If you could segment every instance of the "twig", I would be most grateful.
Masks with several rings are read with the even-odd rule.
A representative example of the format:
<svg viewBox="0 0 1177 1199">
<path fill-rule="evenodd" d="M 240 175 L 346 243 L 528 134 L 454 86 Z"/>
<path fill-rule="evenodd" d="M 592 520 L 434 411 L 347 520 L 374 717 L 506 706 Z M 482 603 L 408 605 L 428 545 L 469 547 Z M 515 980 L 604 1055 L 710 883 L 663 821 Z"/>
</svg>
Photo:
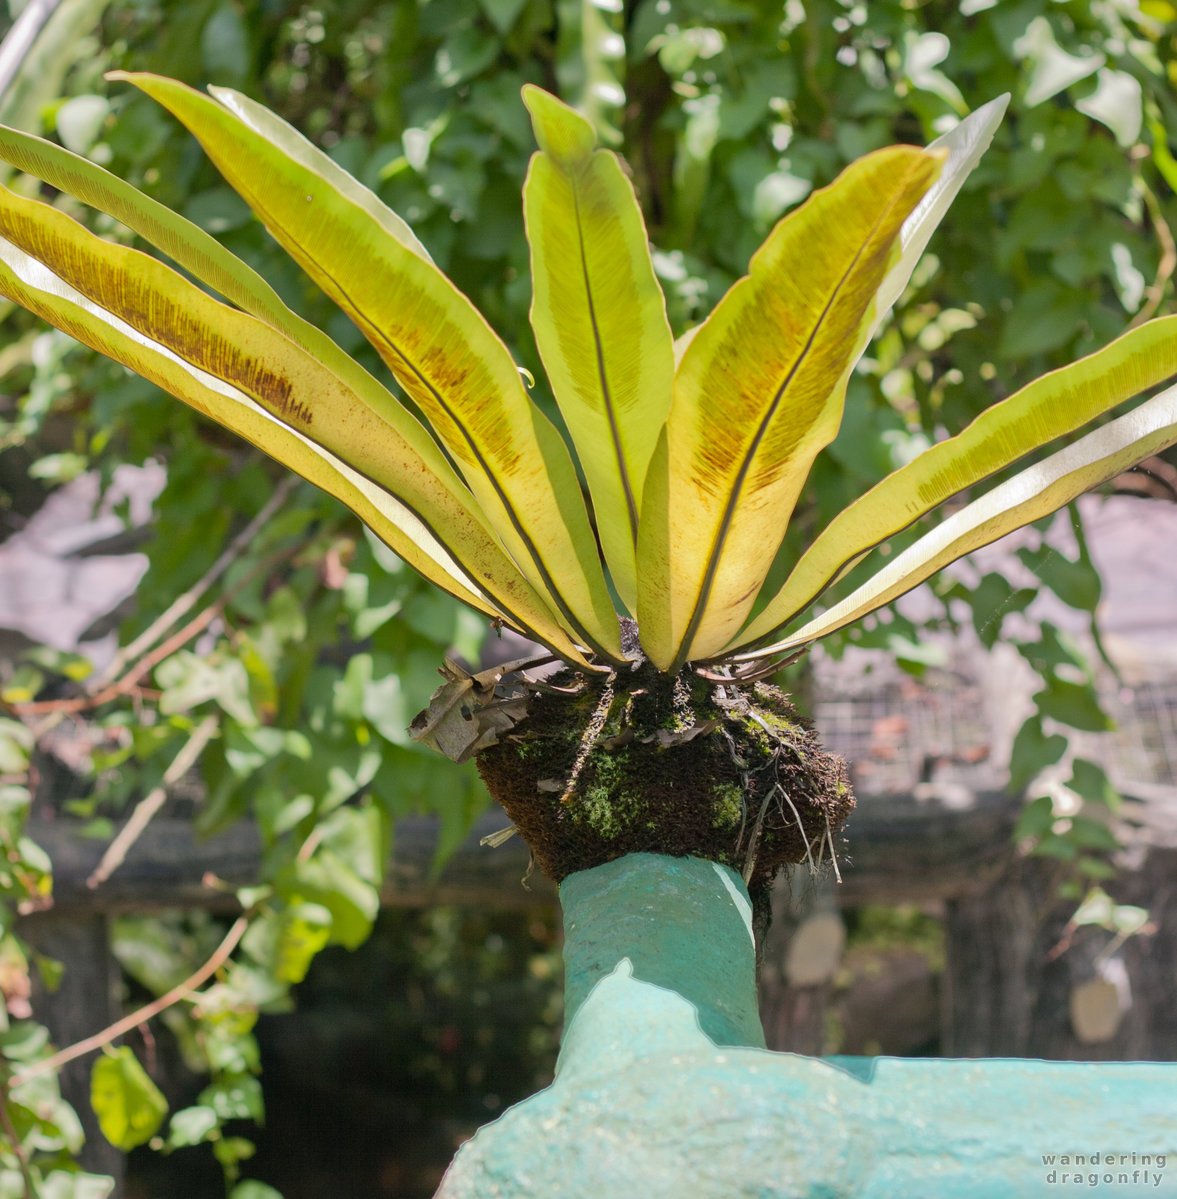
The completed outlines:
<svg viewBox="0 0 1177 1199">
<path fill-rule="evenodd" d="M 76 699 L 39 701 L 9 705 L 20 716 L 35 715 L 46 712 L 59 715 L 74 714 L 95 709 L 121 696 L 141 691 L 138 685 L 142 677 L 209 626 L 223 611 L 230 599 L 257 576 L 259 572 L 266 571 L 295 551 L 299 547 L 290 547 L 268 557 L 240 579 L 221 596 L 166 640 L 131 666 L 124 675 L 102 690 Z M 44 726 L 45 732 L 54 725 L 48 720 Z"/>
<path fill-rule="evenodd" d="M 42 1074 L 57 1070 L 67 1063 L 101 1048 L 185 998 L 216 973 L 234 951 L 249 926 L 250 917 L 245 913 L 235 921 L 221 943 L 207 961 L 195 973 L 161 997 L 95 1034 L 27 1067 L 12 1077 L 11 1087 L 16 1087 Z"/>
<path fill-rule="evenodd" d="M 124 862 L 127 853 L 165 802 L 168 790 L 180 780 L 194 764 L 217 730 L 218 722 L 215 716 L 209 715 L 197 726 L 164 773 L 162 779 L 135 808 L 130 818 L 107 848 L 99 864 L 87 879 L 86 885 L 91 889 L 97 888 Z"/>
<path fill-rule="evenodd" d="M 1145 292 L 1146 301 L 1129 324 L 1130 329 L 1141 325 L 1155 313 L 1162 300 L 1165 287 L 1177 267 L 1177 244 L 1155 195 L 1139 173 L 1136 177 L 1136 183 L 1148 209 L 1161 250 L 1161 254 L 1155 279 Z"/>
<path fill-rule="evenodd" d="M 136 639 L 117 653 L 112 661 L 92 685 L 92 689 L 101 689 L 122 672 L 128 663 L 147 650 L 165 631 L 189 612 L 209 589 L 226 571 L 282 505 L 299 480 L 292 474 L 280 482 L 267 502 L 234 538 L 205 574 L 191 587 L 184 592 Z"/>
</svg>

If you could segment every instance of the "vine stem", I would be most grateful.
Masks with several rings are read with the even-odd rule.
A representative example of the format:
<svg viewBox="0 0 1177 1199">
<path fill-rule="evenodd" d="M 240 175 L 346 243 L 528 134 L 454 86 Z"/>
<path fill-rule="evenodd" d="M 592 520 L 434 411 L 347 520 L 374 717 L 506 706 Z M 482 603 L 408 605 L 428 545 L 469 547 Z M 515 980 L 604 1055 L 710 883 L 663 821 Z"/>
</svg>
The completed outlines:
<svg viewBox="0 0 1177 1199">
<path fill-rule="evenodd" d="M 37 1076 L 58 1069 L 69 1062 L 101 1048 L 186 998 L 216 973 L 232 954 L 249 926 L 250 917 L 247 912 L 236 920 L 218 947 L 202 966 L 185 980 L 157 999 L 95 1034 L 61 1050 L 49 1057 L 34 1063 L 14 1075 L 10 1085 L 15 1088 Z"/>
<path fill-rule="evenodd" d="M 1135 182 L 1148 210 L 1161 251 L 1156 277 L 1144 294 L 1145 302 L 1129 325 L 1129 329 L 1139 326 L 1154 315 L 1161 303 L 1166 285 L 1177 267 L 1177 243 L 1165 218 L 1160 204 L 1155 194 L 1138 171 Z"/>
<path fill-rule="evenodd" d="M 196 762 L 204 749 L 218 730 L 218 718 L 211 715 L 206 717 L 193 731 L 165 772 L 159 784 L 151 790 L 147 796 L 137 804 L 129 819 L 107 848 L 98 865 L 85 882 L 89 889 L 96 889 L 124 862 L 126 855 L 152 819 L 162 807 L 170 790 Z"/>
<path fill-rule="evenodd" d="M 92 691 L 102 689 L 122 672 L 128 663 L 147 650 L 169 628 L 189 612 L 209 589 L 226 571 L 282 505 L 300 479 L 291 474 L 279 483 L 268 501 L 234 538 L 205 574 L 191 587 L 184 592 L 137 638 L 118 653 L 92 686 Z"/>
<path fill-rule="evenodd" d="M 210 626 L 223 611 L 229 600 L 262 572 L 270 569 L 296 552 L 302 546 L 292 546 L 271 555 L 227 589 L 223 595 L 200 612 L 171 636 L 132 665 L 123 676 L 102 689 L 79 698 L 18 703 L 9 706 L 20 716 L 50 713 L 50 718 L 33 735 L 38 738 L 48 731 L 60 717 L 92 710 L 124 695 L 143 691 L 139 684 L 143 676 Z"/>
</svg>

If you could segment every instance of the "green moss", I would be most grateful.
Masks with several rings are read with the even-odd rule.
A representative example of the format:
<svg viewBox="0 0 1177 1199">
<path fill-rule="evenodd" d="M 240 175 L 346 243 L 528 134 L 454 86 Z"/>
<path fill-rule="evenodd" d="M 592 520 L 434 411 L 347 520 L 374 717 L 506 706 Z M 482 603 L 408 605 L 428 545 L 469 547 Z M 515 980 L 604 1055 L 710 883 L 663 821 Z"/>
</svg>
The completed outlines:
<svg viewBox="0 0 1177 1199">
<path fill-rule="evenodd" d="M 624 791 L 616 792 L 602 785 L 596 785 L 589 789 L 577 805 L 577 817 L 608 842 L 626 834 L 633 824 L 635 815 L 640 806 L 636 796 Z"/>
<path fill-rule="evenodd" d="M 740 787 L 732 783 L 726 783 L 716 788 L 712 810 L 714 826 L 718 828 L 732 827 L 739 822 L 743 809 L 743 794 Z"/>
</svg>

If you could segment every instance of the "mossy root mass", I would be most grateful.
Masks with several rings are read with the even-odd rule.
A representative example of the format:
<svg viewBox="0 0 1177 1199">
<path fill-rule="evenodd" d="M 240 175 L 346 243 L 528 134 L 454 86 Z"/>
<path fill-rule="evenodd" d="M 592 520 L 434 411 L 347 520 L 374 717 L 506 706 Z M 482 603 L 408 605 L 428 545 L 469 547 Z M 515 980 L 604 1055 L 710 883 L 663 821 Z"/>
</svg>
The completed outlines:
<svg viewBox="0 0 1177 1199">
<path fill-rule="evenodd" d="M 825 752 L 781 690 L 764 682 L 715 684 L 686 669 L 671 678 L 645 662 L 606 678 L 567 669 L 539 684 L 517 683 L 526 693 L 528 715 L 497 743 L 476 758 L 483 778 L 531 848 L 536 865 L 556 881 L 635 851 L 698 857 L 725 863 L 743 874 L 752 892 L 769 885 L 785 863 L 830 861 L 839 831 L 855 805 L 843 760 Z"/>
</svg>

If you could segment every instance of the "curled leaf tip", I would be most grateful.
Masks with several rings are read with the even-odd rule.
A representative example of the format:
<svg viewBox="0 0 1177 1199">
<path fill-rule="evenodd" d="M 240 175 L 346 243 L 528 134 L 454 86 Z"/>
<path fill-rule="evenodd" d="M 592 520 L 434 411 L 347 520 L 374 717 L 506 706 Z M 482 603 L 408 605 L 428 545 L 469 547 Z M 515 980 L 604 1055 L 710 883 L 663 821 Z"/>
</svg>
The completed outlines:
<svg viewBox="0 0 1177 1199">
<path fill-rule="evenodd" d="M 530 115 L 536 139 L 542 151 L 548 154 L 563 168 L 575 168 L 587 161 L 596 146 L 596 135 L 592 125 L 587 119 L 556 97 L 535 85 L 527 84 L 522 88 L 522 97 Z"/>
</svg>

